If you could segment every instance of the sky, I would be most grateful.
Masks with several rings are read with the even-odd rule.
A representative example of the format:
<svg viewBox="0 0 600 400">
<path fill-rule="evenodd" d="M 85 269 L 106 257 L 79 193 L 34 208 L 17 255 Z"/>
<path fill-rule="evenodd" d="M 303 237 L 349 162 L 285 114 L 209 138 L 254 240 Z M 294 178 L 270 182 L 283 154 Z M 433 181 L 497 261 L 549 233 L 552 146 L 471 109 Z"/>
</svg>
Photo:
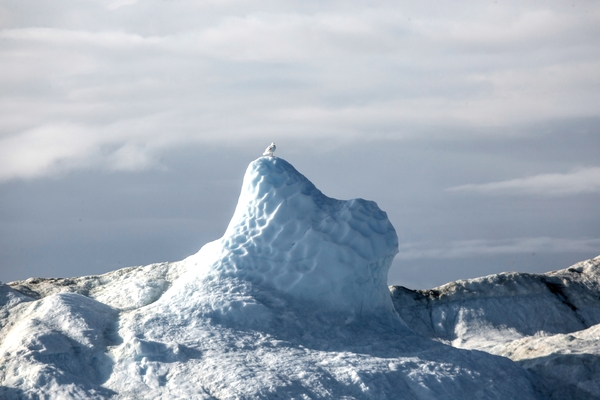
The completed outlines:
<svg viewBox="0 0 600 400">
<path fill-rule="evenodd" d="M 343 199 L 360 197 L 375 201 L 386 211 L 398 234 L 401 247 L 389 273 L 389 283 L 425 289 L 451 281 L 507 271 L 539 273 L 562 268 L 600 254 L 600 1 L 466 1 L 459 4 L 434 1 L 315 1 L 59 0 L 55 1 L 3 0 L 0 6 L 0 281 L 6 282 L 33 277 L 68 277 L 103 273 L 123 267 L 180 260 L 198 251 L 203 244 L 221 237 L 233 213 L 246 167 L 273 140 L 278 146 L 276 154 L 291 163 L 328 196 Z"/>
</svg>

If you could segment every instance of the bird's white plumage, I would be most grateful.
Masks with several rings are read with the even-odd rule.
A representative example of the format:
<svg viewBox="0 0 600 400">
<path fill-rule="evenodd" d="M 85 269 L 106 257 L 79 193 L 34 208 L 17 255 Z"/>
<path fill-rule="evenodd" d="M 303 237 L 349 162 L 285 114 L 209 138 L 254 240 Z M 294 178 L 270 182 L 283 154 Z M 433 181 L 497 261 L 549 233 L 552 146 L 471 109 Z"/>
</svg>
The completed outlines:
<svg viewBox="0 0 600 400">
<path fill-rule="evenodd" d="M 263 153 L 264 156 L 269 155 L 267 156 L 273 157 L 273 154 L 276 149 L 276 146 L 274 142 L 272 142 L 266 149 Z"/>
</svg>

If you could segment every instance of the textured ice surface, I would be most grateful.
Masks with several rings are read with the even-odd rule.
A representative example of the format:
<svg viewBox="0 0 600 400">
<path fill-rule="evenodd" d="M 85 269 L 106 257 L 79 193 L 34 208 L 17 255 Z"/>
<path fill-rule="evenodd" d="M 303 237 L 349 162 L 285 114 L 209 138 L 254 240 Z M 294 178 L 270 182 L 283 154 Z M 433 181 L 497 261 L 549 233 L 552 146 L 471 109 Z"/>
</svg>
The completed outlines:
<svg viewBox="0 0 600 400">
<path fill-rule="evenodd" d="M 236 211 L 223 237 L 204 246 L 198 253 L 179 262 L 128 268 L 102 275 L 65 279 L 32 279 L 0 286 L 0 399 L 33 399 L 42 398 L 189 399 L 330 398 L 363 399 L 399 398 L 408 399 L 516 399 L 549 398 L 552 392 L 578 396 L 598 394 L 596 361 L 588 347 L 595 346 L 598 290 L 597 265 L 582 266 L 580 271 L 545 276 L 505 275 L 450 285 L 428 293 L 393 288 L 393 300 L 386 285 L 387 272 L 398 245 L 396 234 L 386 215 L 375 203 L 359 199 L 342 201 L 326 197 L 286 161 L 275 157 L 262 157 L 248 165 Z M 569 362 L 578 363 L 577 353 L 586 358 L 580 373 L 560 373 Z M 578 376 L 586 377 L 576 385 L 574 379 Z M 496 354 L 473 350 L 480 348 Z"/>
<path fill-rule="evenodd" d="M 116 312 L 106 305 L 75 293 L 62 293 L 49 296 L 37 301 L 28 302 L 20 317 L 3 336 L 0 351 L 2 359 L 2 398 L 35 398 L 41 394 L 53 394 L 49 397 L 62 398 L 100 398 L 112 395 L 112 391 L 98 385 L 107 379 L 112 369 L 112 359 L 107 353 L 107 346 L 115 329 Z"/>
<path fill-rule="evenodd" d="M 237 208 L 220 244 L 221 252 L 219 259 L 211 268 L 222 277 L 233 277 L 248 281 L 257 286 L 273 288 L 297 298 L 317 302 L 320 306 L 354 314 L 378 312 L 389 313 L 393 308 L 387 288 L 387 274 L 393 258 L 398 251 L 398 240 L 394 229 L 386 215 L 374 202 L 361 199 L 342 201 L 326 197 L 308 180 L 283 159 L 272 157 L 263 157 L 250 164 L 246 172 Z"/>
<path fill-rule="evenodd" d="M 505 273 L 464 281 L 453 282 L 435 289 L 414 291 L 398 286 L 390 288 L 396 309 L 410 327 L 422 335 L 449 343 L 456 347 L 481 350 L 511 358 L 530 371 L 535 378 L 534 382 L 541 398 L 578 399 L 600 399 L 600 270 L 600 257 L 574 264 L 571 268 L 541 275 L 520 273 Z"/>
</svg>

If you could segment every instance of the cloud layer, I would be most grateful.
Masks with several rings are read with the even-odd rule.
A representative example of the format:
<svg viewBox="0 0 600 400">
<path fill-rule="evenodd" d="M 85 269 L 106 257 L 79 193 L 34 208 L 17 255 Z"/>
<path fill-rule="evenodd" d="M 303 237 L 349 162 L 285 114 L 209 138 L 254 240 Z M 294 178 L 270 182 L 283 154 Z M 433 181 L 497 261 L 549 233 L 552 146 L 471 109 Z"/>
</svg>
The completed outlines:
<svg viewBox="0 0 600 400">
<path fill-rule="evenodd" d="M 492 195 L 502 194 L 515 195 L 529 195 L 558 196 L 573 195 L 589 193 L 600 193 L 600 167 L 592 167 L 580 169 L 569 173 L 561 174 L 562 173 L 541 174 L 529 177 L 481 184 L 471 184 L 456 186 L 448 189 L 449 191 L 460 192 L 471 192 Z"/>
<path fill-rule="evenodd" d="M 200 3 L 152 1 L 62 1 L 60 7 L 29 9 L 19 1 L 11 0 L 0 9 L 0 91 L 0 146 L 2 154 L 0 181 L 46 175 L 80 168 L 133 169 L 157 167 L 162 150 L 199 142 L 229 143 L 242 140 L 329 137 L 339 140 L 367 140 L 375 137 L 399 139 L 415 136 L 450 137 L 465 128 L 485 128 L 528 123 L 554 118 L 594 117 L 600 115 L 600 45 L 600 6 L 595 2 L 574 3 L 576 7 L 559 2 L 471 2 L 458 7 L 431 2 L 377 2 L 367 6 L 359 2 L 322 4 L 301 2 L 286 3 L 229 1 Z"/>
<path fill-rule="evenodd" d="M 400 246 L 400 251 L 397 258 L 401 260 L 428 259 L 446 259 L 504 255 L 527 254 L 535 253 L 546 254 L 569 253 L 590 253 L 600 252 L 600 238 L 590 238 L 574 239 L 566 238 L 534 237 L 532 238 L 515 238 L 500 240 L 474 240 L 452 241 L 440 246 L 432 243 L 405 243 Z"/>
</svg>

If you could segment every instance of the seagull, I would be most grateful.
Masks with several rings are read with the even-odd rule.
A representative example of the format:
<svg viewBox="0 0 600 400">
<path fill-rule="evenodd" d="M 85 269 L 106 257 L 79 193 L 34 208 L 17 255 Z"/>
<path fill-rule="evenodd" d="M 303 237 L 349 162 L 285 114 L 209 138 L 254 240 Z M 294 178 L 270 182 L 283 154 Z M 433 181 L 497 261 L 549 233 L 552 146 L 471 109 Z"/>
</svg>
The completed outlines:
<svg viewBox="0 0 600 400">
<path fill-rule="evenodd" d="M 276 146 L 274 142 L 272 142 L 266 149 L 263 154 L 263 156 L 268 156 L 272 157 L 274 156 L 273 154 L 276 149 Z"/>
</svg>

